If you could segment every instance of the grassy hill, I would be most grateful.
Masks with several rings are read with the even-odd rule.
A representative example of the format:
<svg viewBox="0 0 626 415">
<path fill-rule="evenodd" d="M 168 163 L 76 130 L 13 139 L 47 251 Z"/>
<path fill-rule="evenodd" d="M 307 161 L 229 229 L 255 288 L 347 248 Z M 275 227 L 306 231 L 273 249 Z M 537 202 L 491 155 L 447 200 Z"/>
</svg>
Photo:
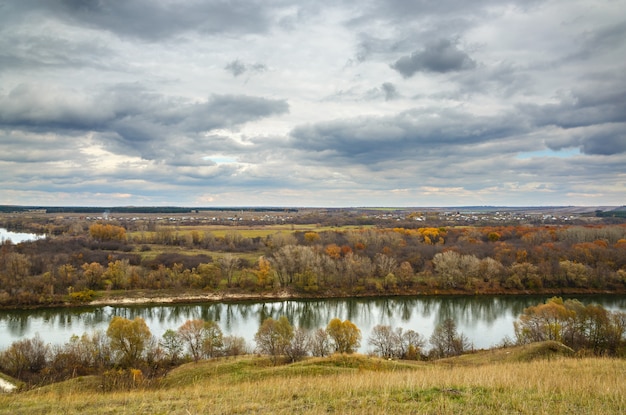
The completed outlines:
<svg viewBox="0 0 626 415">
<path fill-rule="evenodd" d="M 626 360 L 572 357 L 572 351 L 556 343 L 547 342 L 520 347 L 492 350 L 435 362 L 406 362 L 390 361 L 359 355 L 338 355 L 328 358 L 311 358 L 294 364 L 273 366 L 267 358 L 251 356 L 191 363 L 175 369 L 156 386 L 125 391 L 102 392 L 100 377 L 80 378 L 26 392 L 0 395 L 0 413 L 33 415 L 54 413 L 73 414 L 309 414 L 347 413 L 372 414 L 384 413 L 487 414 L 513 413 L 518 414 L 626 414 Z"/>
</svg>

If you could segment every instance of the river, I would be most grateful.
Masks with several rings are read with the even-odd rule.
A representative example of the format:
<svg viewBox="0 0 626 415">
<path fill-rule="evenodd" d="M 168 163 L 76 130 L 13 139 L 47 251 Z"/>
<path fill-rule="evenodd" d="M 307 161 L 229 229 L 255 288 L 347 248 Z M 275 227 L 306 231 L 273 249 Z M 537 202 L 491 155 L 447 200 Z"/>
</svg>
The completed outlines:
<svg viewBox="0 0 626 415">
<path fill-rule="evenodd" d="M 0 351 L 16 340 L 33 337 L 37 333 L 48 344 L 62 344 L 68 341 L 73 334 L 79 335 L 97 330 L 105 330 L 113 316 L 121 316 L 131 319 L 142 316 L 153 334 L 160 338 L 167 329 L 176 329 L 188 319 L 201 319 L 217 321 L 224 333 L 244 337 L 250 346 L 254 346 L 253 339 L 261 321 L 268 316 L 275 318 L 285 315 L 293 325 L 309 329 L 325 327 L 332 318 L 349 319 L 361 329 L 363 337 L 360 352 L 365 353 L 370 350 L 367 340 L 373 327 L 382 324 L 416 331 L 428 339 L 436 325 L 447 318 L 451 318 L 457 323 L 458 331 L 466 335 L 475 349 L 488 348 L 498 344 L 506 337 L 514 338 L 513 323 L 526 307 L 545 301 L 549 296 L 434 296 L 430 297 L 398 297 L 256 302 L 208 303 L 181 305 L 114 306 L 0 311 Z M 626 296 L 576 296 L 582 303 L 597 303 L 611 310 L 626 311 Z"/>
<path fill-rule="evenodd" d="M 22 242 L 31 241 L 39 239 L 45 238 L 45 235 L 40 235 L 31 233 L 15 232 L 9 231 L 4 228 L 0 228 L 0 243 L 10 240 L 12 243 L 17 244 Z"/>
</svg>

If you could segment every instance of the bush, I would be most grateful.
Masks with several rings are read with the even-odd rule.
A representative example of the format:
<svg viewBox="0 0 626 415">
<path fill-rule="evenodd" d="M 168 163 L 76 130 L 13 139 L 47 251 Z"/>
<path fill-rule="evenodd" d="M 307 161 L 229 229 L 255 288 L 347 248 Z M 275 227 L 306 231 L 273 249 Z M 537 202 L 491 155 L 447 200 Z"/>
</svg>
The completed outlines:
<svg viewBox="0 0 626 415">
<path fill-rule="evenodd" d="M 84 303 L 92 301 L 95 297 L 96 295 L 95 291 L 91 290 L 81 290 L 83 291 L 71 292 L 69 295 L 70 301 L 76 303 Z"/>
</svg>

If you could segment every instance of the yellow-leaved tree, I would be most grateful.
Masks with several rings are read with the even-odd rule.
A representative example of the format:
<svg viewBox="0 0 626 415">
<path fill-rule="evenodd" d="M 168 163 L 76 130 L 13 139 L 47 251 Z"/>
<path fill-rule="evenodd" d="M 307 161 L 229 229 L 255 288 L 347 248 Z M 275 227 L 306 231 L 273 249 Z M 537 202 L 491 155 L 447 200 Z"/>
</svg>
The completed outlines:
<svg viewBox="0 0 626 415">
<path fill-rule="evenodd" d="M 137 363 L 141 357 L 152 336 L 148 327 L 143 318 L 137 317 L 133 321 L 119 316 L 114 316 L 110 323 L 106 333 L 110 341 L 110 345 L 113 352 L 117 354 L 119 365 L 126 367 L 131 367 Z"/>
<path fill-rule="evenodd" d="M 355 324 L 348 320 L 341 321 L 339 318 L 334 318 L 329 323 L 326 329 L 326 331 L 332 340 L 334 346 L 335 352 L 342 353 L 352 353 L 360 347 L 361 336 L 361 332 Z"/>
</svg>

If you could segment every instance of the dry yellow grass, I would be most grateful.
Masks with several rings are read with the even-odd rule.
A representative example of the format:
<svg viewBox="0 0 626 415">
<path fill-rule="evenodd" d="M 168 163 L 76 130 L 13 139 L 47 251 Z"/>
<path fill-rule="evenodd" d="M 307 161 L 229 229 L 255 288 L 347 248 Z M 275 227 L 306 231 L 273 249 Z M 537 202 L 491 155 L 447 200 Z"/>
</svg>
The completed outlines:
<svg viewBox="0 0 626 415">
<path fill-rule="evenodd" d="M 0 395 L 0 413 L 33 415 L 54 413 L 71 414 L 326 414 L 366 414 L 399 413 L 436 414 L 626 414 L 626 361 L 600 358 L 575 358 L 557 357 L 526 362 L 501 361 L 496 363 L 462 364 L 455 365 L 447 364 L 393 362 L 361 356 L 338 356 L 328 359 L 311 359 L 296 364 L 274 367 L 269 365 L 267 359 L 252 357 L 218 360 L 186 365 L 173 371 L 160 386 L 148 389 L 98 393 L 98 378 L 78 379 L 28 392 Z"/>
</svg>

